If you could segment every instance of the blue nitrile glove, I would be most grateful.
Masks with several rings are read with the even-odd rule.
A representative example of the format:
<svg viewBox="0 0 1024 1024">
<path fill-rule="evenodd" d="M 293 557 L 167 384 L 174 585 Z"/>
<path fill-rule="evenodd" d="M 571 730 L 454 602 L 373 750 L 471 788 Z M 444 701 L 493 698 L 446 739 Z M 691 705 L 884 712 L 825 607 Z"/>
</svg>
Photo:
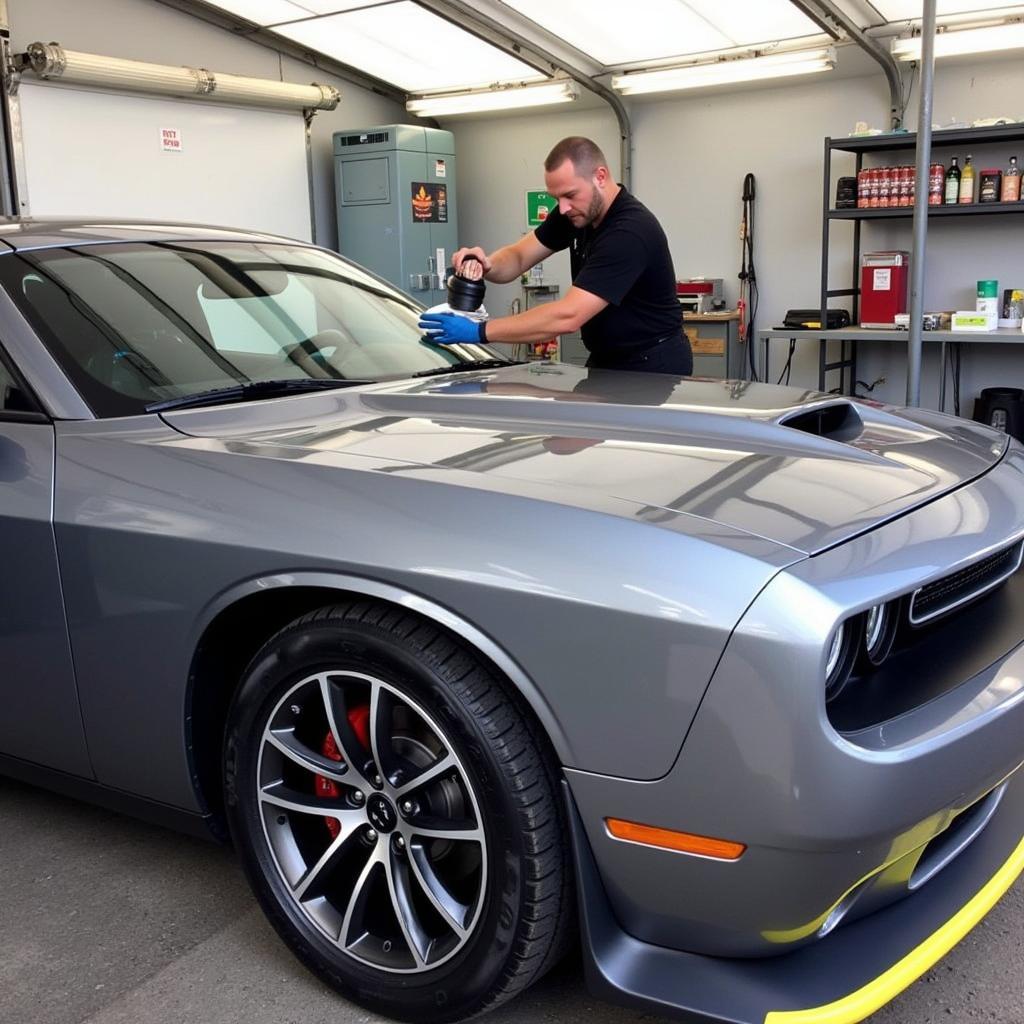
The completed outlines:
<svg viewBox="0 0 1024 1024">
<path fill-rule="evenodd" d="M 422 313 L 418 325 L 433 343 L 443 345 L 473 343 L 480 343 L 484 340 L 483 333 L 484 322 L 479 322 L 451 313 Z"/>
</svg>

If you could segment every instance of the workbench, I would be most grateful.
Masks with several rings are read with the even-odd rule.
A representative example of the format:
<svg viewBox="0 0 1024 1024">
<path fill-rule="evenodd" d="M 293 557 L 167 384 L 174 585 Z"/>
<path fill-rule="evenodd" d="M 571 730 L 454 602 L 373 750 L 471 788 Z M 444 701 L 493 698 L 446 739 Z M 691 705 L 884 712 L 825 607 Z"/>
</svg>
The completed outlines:
<svg viewBox="0 0 1024 1024">
<path fill-rule="evenodd" d="M 760 380 L 771 382 L 769 352 L 771 340 L 808 341 L 819 341 L 819 371 L 818 390 L 825 392 L 825 377 L 827 372 L 837 369 L 841 371 L 840 389 L 849 394 L 855 393 L 856 373 L 856 345 L 858 341 L 881 342 L 900 345 L 905 351 L 908 343 L 908 332 L 903 330 L 850 327 L 830 330 L 798 330 L 781 328 L 757 331 L 762 348 L 759 371 Z M 940 344 L 940 381 L 938 399 L 938 411 L 944 411 L 946 395 L 946 370 L 949 346 L 963 344 L 1015 345 L 1024 344 L 1024 333 L 1019 329 L 1001 328 L 991 332 L 970 332 L 943 330 L 922 332 L 922 344 Z M 831 341 L 840 341 L 842 345 L 840 359 L 834 362 L 827 362 L 827 344 Z M 845 387 L 845 368 L 850 369 L 848 390 Z"/>
</svg>

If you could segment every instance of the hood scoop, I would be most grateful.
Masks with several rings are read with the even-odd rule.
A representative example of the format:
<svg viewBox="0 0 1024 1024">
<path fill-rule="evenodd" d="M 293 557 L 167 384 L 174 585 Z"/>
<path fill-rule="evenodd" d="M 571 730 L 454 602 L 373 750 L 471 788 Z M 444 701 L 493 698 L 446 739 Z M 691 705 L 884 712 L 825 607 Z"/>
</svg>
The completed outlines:
<svg viewBox="0 0 1024 1024">
<path fill-rule="evenodd" d="M 851 403 L 841 402 L 809 408 L 782 418 L 778 421 L 780 425 L 829 440 L 848 443 L 860 437 L 864 430 L 864 423 L 858 411 Z"/>
</svg>

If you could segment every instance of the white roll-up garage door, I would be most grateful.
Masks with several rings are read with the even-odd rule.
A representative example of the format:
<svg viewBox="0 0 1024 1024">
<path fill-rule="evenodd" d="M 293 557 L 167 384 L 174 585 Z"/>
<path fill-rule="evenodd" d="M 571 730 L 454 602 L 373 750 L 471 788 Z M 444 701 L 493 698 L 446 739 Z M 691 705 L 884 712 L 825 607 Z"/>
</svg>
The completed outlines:
<svg viewBox="0 0 1024 1024">
<path fill-rule="evenodd" d="M 259 109 L 35 83 L 25 79 L 19 89 L 28 211 L 31 216 L 81 216 L 198 222 L 270 232 L 310 241 L 310 207 L 304 121 L 301 113 Z"/>
</svg>

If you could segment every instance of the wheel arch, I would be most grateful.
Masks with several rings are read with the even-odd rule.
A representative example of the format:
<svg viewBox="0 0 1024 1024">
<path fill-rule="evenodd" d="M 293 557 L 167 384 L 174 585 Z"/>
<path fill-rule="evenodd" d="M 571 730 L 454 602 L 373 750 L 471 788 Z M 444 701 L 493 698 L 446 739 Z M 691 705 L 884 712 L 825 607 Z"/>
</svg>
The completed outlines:
<svg viewBox="0 0 1024 1024">
<path fill-rule="evenodd" d="M 196 630 L 184 711 L 187 753 L 192 784 L 200 806 L 217 838 L 227 838 L 220 781 L 220 761 L 224 727 L 231 698 L 251 659 L 272 635 L 295 619 L 315 609 L 347 599 L 361 598 L 398 606 L 445 630 L 510 682 L 536 720 L 559 765 L 573 764 L 568 741 L 556 718 L 534 681 L 502 645 L 456 612 L 425 597 L 393 585 L 361 577 L 329 573 L 297 572 L 249 579 L 228 590 L 205 608 Z"/>
</svg>

